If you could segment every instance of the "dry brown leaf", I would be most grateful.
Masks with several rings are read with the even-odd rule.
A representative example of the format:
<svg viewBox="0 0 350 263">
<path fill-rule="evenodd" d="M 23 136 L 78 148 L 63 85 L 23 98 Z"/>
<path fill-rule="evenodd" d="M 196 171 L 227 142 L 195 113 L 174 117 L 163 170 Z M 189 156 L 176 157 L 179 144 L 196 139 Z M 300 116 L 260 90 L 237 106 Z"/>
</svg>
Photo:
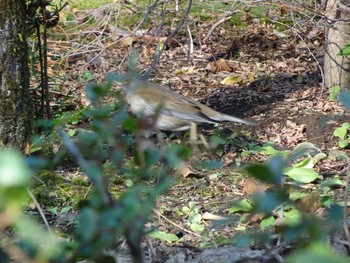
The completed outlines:
<svg viewBox="0 0 350 263">
<path fill-rule="evenodd" d="M 123 47 L 127 46 L 130 46 L 133 42 L 133 40 L 134 38 L 130 36 L 128 36 L 123 38 L 122 38 L 119 43 L 120 45 L 121 46 L 125 46 Z"/>
<path fill-rule="evenodd" d="M 24 153 L 25 155 L 29 155 L 30 153 L 30 146 L 28 142 L 27 141 L 24 149 Z"/>
<path fill-rule="evenodd" d="M 206 220 L 228 220 L 229 218 L 217 215 L 207 212 L 205 212 L 202 216 L 203 219 Z"/>
<path fill-rule="evenodd" d="M 273 64 L 274 66 L 277 70 L 282 69 L 284 69 L 288 67 L 288 66 L 285 62 L 281 61 L 279 62 L 277 62 Z"/>
<path fill-rule="evenodd" d="M 221 59 L 220 60 L 214 61 L 209 63 L 205 69 L 209 70 L 214 73 L 220 72 L 223 71 L 232 72 L 233 70 L 231 66 L 229 64 L 227 60 Z"/>
<path fill-rule="evenodd" d="M 143 35 L 137 38 L 139 42 L 149 44 L 155 45 L 155 46 L 159 44 L 160 43 L 164 43 L 166 39 L 165 37 L 156 37 L 149 35 Z"/>
<path fill-rule="evenodd" d="M 301 201 L 297 204 L 297 208 L 305 212 L 314 213 L 320 208 L 320 206 L 318 200 L 318 195 L 316 194 L 311 194 L 301 199 Z"/>
<path fill-rule="evenodd" d="M 178 169 L 180 173 L 183 177 L 188 177 L 186 176 L 192 175 L 194 174 L 190 166 L 190 165 L 184 163 L 184 164 L 181 165 L 179 169 Z"/>
<path fill-rule="evenodd" d="M 251 178 L 247 178 L 245 182 L 243 188 L 246 194 L 248 195 L 252 195 L 258 192 L 264 192 L 267 188 L 268 190 L 268 186 L 259 182 L 258 181 Z"/>
</svg>

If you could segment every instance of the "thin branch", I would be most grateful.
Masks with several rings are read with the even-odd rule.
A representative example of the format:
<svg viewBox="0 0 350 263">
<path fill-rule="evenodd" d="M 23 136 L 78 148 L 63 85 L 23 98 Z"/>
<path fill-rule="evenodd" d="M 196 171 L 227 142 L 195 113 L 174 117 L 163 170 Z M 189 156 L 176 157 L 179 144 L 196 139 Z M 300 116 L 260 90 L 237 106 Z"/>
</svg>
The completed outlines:
<svg viewBox="0 0 350 263">
<path fill-rule="evenodd" d="M 189 56 L 193 54 L 194 50 L 193 39 L 190 28 L 187 22 L 186 25 L 186 26 L 189 38 L 189 52 L 188 54 Z"/>
<path fill-rule="evenodd" d="M 321 90 L 320 97 L 322 96 L 325 85 L 325 77 L 323 69 L 315 55 L 314 55 L 305 41 L 302 37 L 297 31 L 296 29 L 290 28 L 304 44 L 310 55 L 315 61 L 320 72 L 322 80 L 322 85 Z M 284 25 L 284 24 L 278 21 L 273 20 L 274 23 L 278 23 L 279 24 Z"/>
<path fill-rule="evenodd" d="M 42 218 L 47 229 L 47 230 L 52 237 L 54 237 L 54 235 L 49 224 L 43 211 L 40 205 L 35 197 L 32 192 L 28 189 L 27 190 L 27 191 L 33 202 L 34 202 L 37 209 L 38 210 L 41 217 Z"/>
<path fill-rule="evenodd" d="M 190 12 L 192 5 L 192 0 L 189 0 L 189 2 L 186 11 L 181 20 L 180 24 L 176 27 L 174 31 L 171 32 L 166 39 L 162 45 L 158 44 L 158 49 L 155 58 L 154 58 L 150 67 L 145 75 L 148 78 L 156 67 L 164 50 L 168 43 L 170 39 L 174 37 L 179 31 L 183 26 L 185 22 L 187 19 L 188 15 Z"/>
<path fill-rule="evenodd" d="M 88 177 L 94 185 L 100 194 L 102 198 L 102 199 L 106 205 L 109 205 L 114 202 L 109 193 L 105 184 L 103 180 L 103 176 L 100 170 L 95 167 L 86 160 L 85 160 L 81 154 L 80 150 L 78 148 L 69 137 L 67 133 L 61 129 L 58 129 L 57 132 L 62 141 L 63 144 L 74 158 L 75 158 L 78 164 Z"/>
<path fill-rule="evenodd" d="M 231 18 L 233 14 L 240 12 L 236 10 L 237 11 L 230 11 L 230 12 L 226 14 L 216 22 L 215 22 L 211 28 L 208 32 L 206 36 L 203 41 L 205 44 L 206 42 L 210 37 L 216 28 L 218 26 L 222 23 L 223 23 Z"/>
<path fill-rule="evenodd" d="M 44 27 L 43 34 L 43 40 L 44 44 L 43 53 L 43 61 L 44 69 L 43 67 L 44 81 L 43 85 L 44 89 L 45 107 L 46 112 L 46 116 L 49 120 L 51 118 L 50 103 L 49 95 L 48 72 L 48 67 L 47 48 L 47 23 L 46 10 L 46 6 L 45 6 L 43 7 L 42 8 L 42 14 Z"/>
<path fill-rule="evenodd" d="M 152 210 L 158 215 L 158 216 L 162 218 L 166 221 L 183 231 L 189 234 L 191 234 L 197 237 L 201 237 L 200 235 L 185 228 L 177 224 L 169 219 L 163 215 L 158 211 L 155 209 Z"/>
</svg>

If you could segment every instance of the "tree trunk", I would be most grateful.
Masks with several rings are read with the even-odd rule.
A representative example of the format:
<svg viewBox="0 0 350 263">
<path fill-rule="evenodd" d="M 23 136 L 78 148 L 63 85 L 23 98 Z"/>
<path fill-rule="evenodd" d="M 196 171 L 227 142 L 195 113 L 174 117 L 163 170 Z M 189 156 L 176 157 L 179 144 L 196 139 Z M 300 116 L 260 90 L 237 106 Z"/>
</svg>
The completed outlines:
<svg viewBox="0 0 350 263">
<path fill-rule="evenodd" d="M 350 88 L 350 61 L 348 57 L 337 56 L 339 52 L 345 45 L 350 43 L 350 23 L 347 21 L 340 21 L 343 20 L 350 20 L 350 0 L 328 0 L 326 8 L 326 16 L 332 20 L 329 26 L 328 31 L 326 35 L 326 48 L 324 64 L 325 82 L 325 86 L 330 87 L 340 85 L 341 88 Z"/>
<path fill-rule="evenodd" d="M 25 26 L 26 7 L 25 0 L 0 0 L 0 144 L 11 146 L 21 149 L 25 146 L 31 129 L 31 101 L 29 95 L 29 73 L 27 59 L 27 50 Z"/>
</svg>

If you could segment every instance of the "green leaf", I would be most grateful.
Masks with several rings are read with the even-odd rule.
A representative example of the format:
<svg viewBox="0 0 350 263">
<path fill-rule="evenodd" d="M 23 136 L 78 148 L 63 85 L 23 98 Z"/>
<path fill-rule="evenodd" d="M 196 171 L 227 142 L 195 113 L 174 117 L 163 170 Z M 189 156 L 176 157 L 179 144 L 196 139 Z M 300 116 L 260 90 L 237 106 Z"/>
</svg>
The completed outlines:
<svg viewBox="0 0 350 263">
<path fill-rule="evenodd" d="M 340 148 L 344 148 L 348 146 L 348 140 L 340 140 L 338 143 L 338 144 Z"/>
<path fill-rule="evenodd" d="M 281 152 L 275 149 L 270 145 L 266 146 L 263 146 L 262 149 L 264 151 L 261 151 L 267 155 L 275 155 Z"/>
<path fill-rule="evenodd" d="M 175 234 L 163 232 L 163 231 L 156 230 L 151 232 L 148 235 L 153 238 L 170 243 L 179 241 L 179 239 Z"/>
<path fill-rule="evenodd" d="M 36 152 L 42 150 L 42 148 L 43 147 L 39 146 L 32 145 L 31 147 L 30 145 L 29 153 L 31 154 Z"/>
<path fill-rule="evenodd" d="M 257 213 L 269 213 L 273 211 L 277 207 L 286 201 L 288 198 L 285 192 L 281 191 L 277 191 L 269 190 L 263 193 L 261 192 L 257 192 L 253 197 L 255 202 L 253 207 L 253 211 Z"/>
<path fill-rule="evenodd" d="M 300 211 L 299 211 L 296 209 L 292 209 L 292 210 L 284 212 L 284 218 L 283 223 L 290 226 L 294 226 L 301 222 L 302 217 Z"/>
<path fill-rule="evenodd" d="M 284 172 L 284 174 L 288 176 L 294 180 L 301 183 L 309 183 L 313 181 L 318 178 L 322 178 L 315 170 L 308 168 L 286 168 Z"/>
<path fill-rule="evenodd" d="M 291 192 L 289 196 L 289 197 L 291 201 L 295 201 L 308 195 L 307 193 L 299 192 Z"/>
<path fill-rule="evenodd" d="M 257 179 L 267 183 L 278 184 L 281 182 L 283 177 L 282 172 L 283 162 L 282 158 L 278 157 L 274 157 L 269 161 L 267 165 L 258 164 L 249 166 L 247 169 L 248 173 Z"/>
<path fill-rule="evenodd" d="M 204 226 L 201 225 L 196 223 L 191 223 L 190 225 L 190 229 L 195 232 L 202 232 L 204 230 Z"/>
<path fill-rule="evenodd" d="M 240 201 L 239 202 L 234 204 L 230 206 L 229 211 L 229 213 L 242 212 L 247 212 L 251 211 L 252 207 L 252 206 L 248 200 L 246 199 L 244 199 Z"/>
<path fill-rule="evenodd" d="M 328 98 L 331 101 L 335 101 L 335 100 L 340 93 L 340 86 L 338 85 L 336 86 L 334 86 L 330 88 L 330 94 Z"/>
<path fill-rule="evenodd" d="M 335 253 L 330 247 L 322 243 L 317 243 L 315 242 L 306 248 L 304 249 L 295 250 L 297 251 L 291 255 L 286 259 L 285 263 L 296 263 L 307 262 L 328 263 L 348 263 L 350 258 L 341 256 L 340 255 Z"/>
<path fill-rule="evenodd" d="M 333 178 L 328 178 L 322 182 L 319 186 L 319 188 L 329 188 L 335 186 L 345 186 L 345 184 L 338 178 L 331 177 Z"/>
<path fill-rule="evenodd" d="M 306 158 L 300 162 L 293 165 L 293 167 L 298 168 L 313 168 L 314 166 L 313 162 L 313 158 L 311 157 L 307 157 L 309 158 Z"/>
<path fill-rule="evenodd" d="M 133 118 L 129 117 L 128 117 L 123 121 L 122 125 L 124 128 L 132 132 L 138 131 L 139 129 L 137 120 Z"/>
<path fill-rule="evenodd" d="M 194 223 L 200 223 L 202 219 L 202 216 L 199 214 L 192 214 L 188 219 L 189 222 Z"/>
<path fill-rule="evenodd" d="M 68 131 L 68 135 L 71 137 L 75 135 L 76 133 L 76 129 L 71 129 Z"/>
<path fill-rule="evenodd" d="M 348 158 L 347 154 L 343 151 L 337 150 L 338 149 L 334 150 L 330 150 L 329 155 L 329 159 L 332 160 L 348 160 Z"/>
<path fill-rule="evenodd" d="M 336 128 L 333 133 L 334 136 L 339 138 L 343 140 L 344 140 L 346 135 L 348 131 L 348 129 L 350 126 L 350 124 L 348 123 L 343 123 L 341 127 Z"/>
<path fill-rule="evenodd" d="M 263 232 L 266 229 L 275 225 L 275 221 L 276 221 L 274 217 L 272 216 L 269 217 L 264 219 L 263 219 L 260 224 L 260 228 Z"/>
<path fill-rule="evenodd" d="M 316 164 L 321 160 L 326 158 L 327 156 L 328 155 L 322 152 L 320 153 L 319 153 L 315 156 L 313 158 L 313 162 L 314 166 Z"/>
<path fill-rule="evenodd" d="M 0 150 L 0 187 L 10 187 L 27 186 L 31 179 L 31 175 L 30 171 L 25 162 L 23 157 L 17 151 L 8 149 L 6 150 Z"/>
<path fill-rule="evenodd" d="M 311 153 L 313 152 L 317 152 L 318 153 L 322 151 L 313 144 L 309 142 L 304 142 L 299 144 L 298 144 L 289 155 L 287 159 L 287 162 L 290 163 L 301 157 Z"/>
<path fill-rule="evenodd" d="M 340 52 L 336 55 L 341 56 L 349 56 L 350 54 L 350 44 L 346 44 L 341 50 L 340 48 Z"/>
</svg>

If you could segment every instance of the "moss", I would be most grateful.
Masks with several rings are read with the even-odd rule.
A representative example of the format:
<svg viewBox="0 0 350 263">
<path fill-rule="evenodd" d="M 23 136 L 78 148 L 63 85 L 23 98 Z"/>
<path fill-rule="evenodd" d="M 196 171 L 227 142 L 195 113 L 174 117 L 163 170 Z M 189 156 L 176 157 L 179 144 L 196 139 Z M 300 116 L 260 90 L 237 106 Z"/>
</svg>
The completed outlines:
<svg viewBox="0 0 350 263">
<path fill-rule="evenodd" d="M 262 18 L 266 17 L 266 9 L 268 9 L 264 6 L 255 6 L 257 7 L 252 7 L 250 10 L 250 11 L 254 18 Z"/>
<path fill-rule="evenodd" d="M 31 188 L 38 201 L 42 207 L 53 207 L 70 206 L 77 207 L 78 203 L 83 200 L 88 190 L 90 183 L 82 178 L 76 178 L 72 180 L 67 180 L 64 174 L 57 174 L 53 172 L 48 171 L 44 171 L 36 176 L 39 180 L 36 180 L 35 185 Z"/>
<path fill-rule="evenodd" d="M 107 4 L 115 2 L 116 1 L 108 0 L 74 0 L 76 1 L 71 1 L 70 6 L 75 8 L 84 9 L 90 9 L 97 8 L 105 4 Z"/>
</svg>

